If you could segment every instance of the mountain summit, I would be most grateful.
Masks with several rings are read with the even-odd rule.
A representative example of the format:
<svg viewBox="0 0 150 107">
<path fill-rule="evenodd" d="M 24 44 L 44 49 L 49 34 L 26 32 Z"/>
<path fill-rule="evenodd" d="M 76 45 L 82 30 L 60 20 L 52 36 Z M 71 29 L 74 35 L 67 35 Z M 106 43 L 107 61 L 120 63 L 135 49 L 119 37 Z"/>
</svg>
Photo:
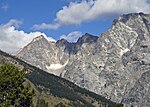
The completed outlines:
<svg viewBox="0 0 150 107">
<path fill-rule="evenodd" d="M 111 100 L 120 103 L 124 103 L 126 107 L 133 105 L 139 107 L 149 107 L 150 105 L 150 50 L 150 15 L 141 13 L 133 13 L 121 16 L 113 21 L 112 27 L 106 32 L 97 37 L 87 34 L 83 35 L 76 43 L 70 43 L 65 40 L 61 40 L 55 43 L 48 42 L 46 41 L 42 43 L 40 41 L 32 42 L 23 49 L 17 56 L 22 59 L 34 65 L 43 69 L 48 72 L 62 77 L 73 82 L 79 86 L 87 89 L 105 97 Z"/>
<path fill-rule="evenodd" d="M 98 37 L 96 36 L 91 35 L 87 33 L 78 39 L 77 44 L 89 43 L 93 43 L 97 42 Z"/>
</svg>

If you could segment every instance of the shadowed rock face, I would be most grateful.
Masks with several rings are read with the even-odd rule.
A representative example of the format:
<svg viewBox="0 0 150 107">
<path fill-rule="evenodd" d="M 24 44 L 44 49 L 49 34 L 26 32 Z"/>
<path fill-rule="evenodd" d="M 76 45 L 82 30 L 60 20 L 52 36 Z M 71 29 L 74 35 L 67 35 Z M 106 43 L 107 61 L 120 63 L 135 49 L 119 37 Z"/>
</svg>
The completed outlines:
<svg viewBox="0 0 150 107">
<path fill-rule="evenodd" d="M 126 15 L 120 16 L 119 18 L 114 20 L 112 27 L 106 32 L 102 34 L 99 38 L 88 34 L 83 35 L 76 43 L 70 43 L 65 40 L 60 40 L 55 43 L 50 42 L 43 38 L 37 40 L 33 42 L 33 41 L 22 50 L 17 56 L 49 72 L 67 79 L 75 83 L 80 86 L 90 90 L 98 94 L 102 95 L 111 100 L 117 102 L 122 102 L 127 106 L 131 105 L 135 105 L 139 107 L 149 107 L 150 105 L 150 70 L 150 15 L 141 13 L 133 13 Z M 52 63 L 54 67 L 59 65 L 58 69 L 46 69 L 50 67 Z"/>
</svg>

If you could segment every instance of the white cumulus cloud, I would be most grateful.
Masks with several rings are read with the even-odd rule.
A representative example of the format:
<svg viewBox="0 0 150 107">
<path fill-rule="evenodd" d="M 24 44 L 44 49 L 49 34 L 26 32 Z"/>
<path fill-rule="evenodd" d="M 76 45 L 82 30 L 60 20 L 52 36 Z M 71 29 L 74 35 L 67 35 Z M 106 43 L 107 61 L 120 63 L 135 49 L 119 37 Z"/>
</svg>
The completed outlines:
<svg viewBox="0 0 150 107">
<path fill-rule="evenodd" d="M 21 48 L 22 48 L 30 42 L 32 41 L 32 39 L 38 36 L 42 35 L 48 39 L 49 40 L 54 41 L 54 39 L 50 37 L 48 37 L 43 33 L 39 32 L 35 32 L 25 33 L 25 32 L 21 30 L 17 30 L 17 29 L 22 22 L 17 20 L 10 20 L 9 22 L 5 24 L 1 24 L 0 27 L 0 49 L 4 51 L 9 53 L 13 53 L 17 51 Z"/>
<path fill-rule="evenodd" d="M 83 34 L 83 33 L 79 31 L 76 31 L 72 32 L 67 35 L 63 35 L 59 38 L 61 39 L 65 39 L 70 42 L 76 42 L 80 36 L 81 37 Z"/>
<path fill-rule="evenodd" d="M 36 25 L 38 24 L 34 25 L 33 26 L 32 28 L 36 30 L 50 29 L 54 29 L 52 30 L 58 29 L 61 25 L 59 23 L 51 24 L 42 23 L 41 25 Z"/>
<path fill-rule="evenodd" d="M 150 13 L 150 5 L 148 1 L 149 0 L 84 0 L 80 2 L 72 2 L 67 6 L 65 6 L 60 10 L 56 13 L 56 17 L 54 21 L 54 24 L 46 24 L 46 23 L 38 25 L 34 25 L 33 29 L 56 29 L 62 26 L 63 25 L 77 25 L 87 21 L 95 20 L 96 19 L 107 16 L 108 15 L 117 15 L 131 13 L 135 12 L 139 12 Z"/>
</svg>

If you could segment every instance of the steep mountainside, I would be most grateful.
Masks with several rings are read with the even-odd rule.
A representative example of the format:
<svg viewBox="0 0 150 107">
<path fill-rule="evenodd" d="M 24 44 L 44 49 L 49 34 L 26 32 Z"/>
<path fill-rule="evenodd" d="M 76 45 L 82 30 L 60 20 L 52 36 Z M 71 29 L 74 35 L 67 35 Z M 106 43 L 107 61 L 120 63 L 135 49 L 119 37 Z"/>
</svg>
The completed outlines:
<svg viewBox="0 0 150 107">
<path fill-rule="evenodd" d="M 122 104 L 117 104 L 108 100 L 101 96 L 91 92 L 79 87 L 71 82 L 57 76 L 55 76 L 46 72 L 27 63 L 15 57 L 1 51 L 0 52 L 0 66 L 5 63 L 11 63 L 18 67 L 20 68 L 18 69 L 22 69 L 26 70 L 26 82 L 30 82 L 31 86 L 35 89 L 36 93 L 36 95 L 34 98 L 33 102 L 35 107 L 36 107 L 38 101 L 45 101 L 45 103 L 48 103 L 49 107 L 107 107 L 105 106 L 114 107 L 122 107 Z"/>
<path fill-rule="evenodd" d="M 75 43 L 70 43 L 65 40 L 60 40 L 55 43 L 51 43 L 41 36 L 40 36 L 38 40 L 34 40 L 21 51 L 16 55 L 20 58 L 28 62 L 49 72 L 62 77 L 73 82 L 79 86 L 87 89 L 105 97 L 113 101 L 126 104 L 127 106 L 132 105 L 139 107 L 149 107 L 150 105 L 150 72 L 150 15 L 141 13 L 134 13 L 121 16 L 117 19 L 115 19 L 111 28 L 106 32 L 102 34 L 99 38 L 91 35 L 90 34 L 86 34 L 82 37 Z"/>
</svg>

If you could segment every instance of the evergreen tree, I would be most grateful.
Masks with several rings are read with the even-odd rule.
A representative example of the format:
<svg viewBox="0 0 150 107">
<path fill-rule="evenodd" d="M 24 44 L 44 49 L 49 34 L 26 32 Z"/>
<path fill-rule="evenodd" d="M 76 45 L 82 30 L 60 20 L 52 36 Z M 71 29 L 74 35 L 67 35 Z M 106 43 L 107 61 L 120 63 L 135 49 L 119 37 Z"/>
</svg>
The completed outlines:
<svg viewBox="0 0 150 107">
<path fill-rule="evenodd" d="M 18 69 L 18 68 L 11 64 L 5 64 L 0 67 L 0 107 L 7 107 L 11 106 L 20 107 L 30 107 L 32 103 L 32 99 L 34 95 L 34 90 L 32 90 L 31 91 L 30 86 L 29 84 L 26 86 L 22 84 L 25 82 L 25 78 L 24 80 L 25 71 L 21 70 Z"/>
</svg>

